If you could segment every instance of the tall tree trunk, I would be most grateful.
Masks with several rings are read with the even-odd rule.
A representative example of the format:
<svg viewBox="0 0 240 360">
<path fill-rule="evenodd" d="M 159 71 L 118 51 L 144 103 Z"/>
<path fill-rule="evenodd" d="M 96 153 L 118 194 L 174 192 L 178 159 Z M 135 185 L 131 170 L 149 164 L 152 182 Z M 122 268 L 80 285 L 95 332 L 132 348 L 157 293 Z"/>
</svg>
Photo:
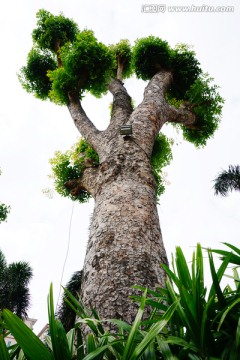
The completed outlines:
<svg viewBox="0 0 240 360">
<path fill-rule="evenodd" d="M 164 286 L 165 276 L 160 266 L 161 263 L 168 263 L 162 239 L 156 205 L 155 182 L 150 163 L 152 150 L 156 136 L 166 121 L 180 123 L 190 127 L 194 124 L 195 116 L 189 109 L 183 106 L 177 109 L 169 105 L 165 99 L 165 94 L 172 80 L 172 74 L 162 70 L 152 78 L 145 90 L 143 102 L 133 111 L 131 99 L 120 80 L 114 80 L 109 84 L 109 89 L 113 95 L 113 104 L 110 124 L 105 131 L 98 131 L 83 110 L 79 101 L 74 93 L 69 94 L 69 109 L 77 128 L 94 149 L 98 152 L 100 163 L 99 167 L 87 168 L 80 179 L 69 181 L 68 186 L 72 190 L 72 195 L 76 195 L 80 189 L 86 189 L 95 199 L 95 206 L 90 230 L 90 234 L 84 266 L 81 296 L 85 305 L 96 309 L 103 318 L 120 318 L 131 323 L 136 313 L 134 306 L 129 299 L 133 291 L 130 286 L 139 285 L 153 289 L 157 286 Z M 119 128 L 124 124 L 132 124 L 133 136 L 122 137 Z"/>
<path fill-rule="evenodd" d="M 133 293 L 131 287 L 136 284 L 153 289 L 157 286 L 164 286 L 164 274 L 159 264 L 168 262 L 163 244 L 156 205 L 155 183 L 149 160 L 144 152 L 140 150 L 131 138 L 121 141 L 118 151 L 100 166 L 101 188 L 95 198 L 95 206 L 90 231 L 90 235 L 83 272 L 84 274 L 82 286 L 82 299 L 85 305 L 90 306 L 98 310 L 103 318 L 120 318 L 132 323 L 136 312 L 128 297 Z"/>
</svg>

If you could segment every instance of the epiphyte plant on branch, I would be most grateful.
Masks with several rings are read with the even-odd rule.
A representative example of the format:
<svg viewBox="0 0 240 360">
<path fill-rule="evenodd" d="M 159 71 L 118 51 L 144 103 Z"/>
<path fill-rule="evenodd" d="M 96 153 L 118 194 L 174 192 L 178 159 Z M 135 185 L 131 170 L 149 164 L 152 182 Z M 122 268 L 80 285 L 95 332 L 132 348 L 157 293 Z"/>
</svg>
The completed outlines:
<svg viewBox="0 0 240 360">
<path fill-rule="evenodd" d="M 54 177 L 58 188 L 62 194 L 85 202 L 91 194 L 95 202 L 82 278 L 81 296 L 86 306 L 94 308 L 105 318 L 121 318 L 129 322 L 133 322 L 135 309 L 127 298 L 134 290 L 129 290 L 132 285 L 137 284 L 144 287 L 152 288 L 165 285 L 165 274 L 159 263 L 167 263 L 166 251 L 163 244 L 156 204 L 158 196 L 161 192 L 161 171 L 163 164 L 167 164 L 171 158 L 169 142 L 160 132 L 166 122 L 182 128 L 184 138 L 198 147 L 204 146 L 208 139 L 212 137 L 219 124 L 223 100 L 220 96 L 210 77 L 202 72 L 194 51 L 186 45 L 178 45 L 173 50 L 165 40 L 151 36 L 137 40 L 133 46 L 126 40 L 122 40 L 115 45 L 108 46 L 98 41 L 91 30 L 79 30 L 75 22 L 61 15 L 55 16 L 45 10 L 39 10 L 37 14 L 37 26 L 33 33 L 33 47 L 28 56 L 26 65 L 20 70 L 19 78 L 23 88 L 40 99 L 67 106 L 75 125 L 83 138 L 71 153 L 63 154 L 59 153 L 52 161 Z M 110 123 L 105 130 L 99 131 L 83 110 L 81 103 L 82 97 L 86 92 L 98 97 L 108 91 L 113 95 Z M 132 101 L 122 81 L 134 74 L 137 78 L 149 81 L 145 89 L 143 101 L 133 109 Z M 126 124 L 131 130 L 131 136 L 122 136 L 120 128 Z M 75 156 L 77 147 L 79 152 L 78 157 Z"/>
</svg>

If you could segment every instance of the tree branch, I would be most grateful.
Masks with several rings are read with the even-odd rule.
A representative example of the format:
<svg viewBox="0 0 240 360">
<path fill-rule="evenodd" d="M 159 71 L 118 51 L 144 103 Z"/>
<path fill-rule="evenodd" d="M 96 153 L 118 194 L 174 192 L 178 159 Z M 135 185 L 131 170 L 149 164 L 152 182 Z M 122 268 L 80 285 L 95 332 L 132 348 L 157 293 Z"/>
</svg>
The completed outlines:
<svg viewBox="0 0 240 360">
<path fill-rule="evenodd" d="M 122 72 L 123 74 L 124 60 L 123 62 L 120 55 L 118 55 L 117 58 L 117 79 L 121 81 L 122 81 Z"/>
<path fill-rule="evenodd" d="M 82 107 L 77 94 L 75 94 L 77 93 L 73 91 L 68 94 L 69 99 L 69 103 L 68 108 L 72 118 L 76 126 L 80 133 L 86 140 L 94 150 L 98 152 L 99 156 L 101 155 L 102 144 L 101 139 L 101 133 L 95 126 L 87 116 L 85 112 Z"/>
<path fill-rule="evenodd" d="M 150 158 L 152 151 L 153 145 L 156 137 L 162 126 L 167 120 L 168 108 L 169 106 L 165 99 L 165 94 L 168 88 L 172 81 L 172 76 L 171 72 L 161 71 L 152 77 L 144 92 L 144 99 L 142 103 L 135 109 L 130 118 L 129 122 L 133 127 L 133 139 L 146 154 Z"/>
<path fill-rule="evenodd" d="M 81 192 L 79 191 L 84 190 L 91 194 L 94 198 L 98 190 L 97 182 L 99 174 L 99 167 L 94 166 L 96 167 L 91 167 L 87 168 L 84 170 L 82 175 L 79 179 L 75 179 L 67 181 L 64 185 L 67 189 L 69 189 L 72 196 L 76 196 Z"/>
<path fill-rule="evenodd" d="M 113 138 L 120 134 L 120 126 L 124 124 L 128 121 L 131 114 L 133 110 L 131 102 L 131 98 L 127 92 L 126 88 L 123 85 L 122 81 L 113 78 L 109 85 L 109 90 L 113 96 L 113 100 L 110 123 L 107 129 L 101 133 L 101 142 L 107 144 Z"/>
<path fill-rule="evenodd" d="M 181 124 L 191 129 L 197 129 L 199 128 L 195 125 L 194 124 L 196 120 L 196 116 L 192 110 L 193 106 L 192 108 L 191 103 L 189 106 L 186 104 L 182 104 L 179 109 L 169 105 L 168 110 L 168 122 L 172 122 Z"/>
<path fill-rule="evenodd" d="M 109 86 L 109 91 L 112 93 L 113 97 L 113 101 L 111 117 L 111 124 L 113 124 L 113 126 L 119 126 L 122 124 L 126 123 L 133 110 L 131 102 L 131 98 L 127 92 L 126 88 L 123 85 L 122 81 L 117 79 L 113 79 L 110 83 Z"/>
</svg>

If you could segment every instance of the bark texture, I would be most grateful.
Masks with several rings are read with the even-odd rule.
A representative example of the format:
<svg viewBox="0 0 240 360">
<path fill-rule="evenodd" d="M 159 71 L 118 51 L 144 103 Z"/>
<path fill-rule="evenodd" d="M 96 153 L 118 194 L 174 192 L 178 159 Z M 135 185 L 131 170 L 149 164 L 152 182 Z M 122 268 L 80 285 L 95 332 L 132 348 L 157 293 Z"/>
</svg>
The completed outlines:
<svg viewBox="0 0 240 360">
<path fill-rule="evenodd" d="M 120 80 L 113 80 L 108 88 L 113 95 L 113 105 L 110 125 L 105 131 L 99 132 L 85 114 L 78 100 L 71 93 L 69 109 L 75 123 L 82 135 L 98 152 L 100 159 L 100 166 L 86 169 L 81 179 L 75 180 L 69 185 L 75 195 L 82 187 L 90 192 L 95 199 L 95 206 L 90 229 L 90 234 L 84 266 L 81 295 L 83 301 L 86 306 L 95 308 L 103 318 L 120 318 L 131 323 L 136 316 L 136 309 L 134 304 L 130 302 L 129 297 L 133 291 L 130 287 L 135 284 L 153 289 L 157 286 L 164 286 L 165 276 L 159 264 L 167 262 L 166 252 L 163 244 L 156 204 L 155 182 L 150 163 L 151 153 L 156 136 L 165 122 L 179 122 L 189 126 L 194 124 L 195 118 L 192 112 L 186 108 L 176 109 L 170 106 L 165 99 L 165 93 L 172 80 L 172 73 L 162 71 L 155 75 L 146 87 L 142 103 L 133 111 L 131 104 L 131 99 Z M 132 137 L 124 137 L 120 135 L 120 128 L 121 124 L 132 124 L 133 132 Z"/>
<path fill-rule="evenodd" d="M 82 286 L 82 298 L 85 303 L 98 310 L 103 317 L 120 318 L 131 323 L 135 316 L 134 307 L 127 297 L 132 293 L 131 286 L 135 284 L 153 288 L 159 285 L 164 286 L 164 275 L 159 263 L 166 263 L 167 261 L 162 239 L 157 211 L 154 182 L 149 162 L 144 153 L 140 151 L 137 145 L 131 139 L 125 141 L 119 154 L 100 165 L 100 179 L 101 185 L 95 197 L 96 201 L 92 221 L 84 269 L 84 274 Z"/>
</svg>

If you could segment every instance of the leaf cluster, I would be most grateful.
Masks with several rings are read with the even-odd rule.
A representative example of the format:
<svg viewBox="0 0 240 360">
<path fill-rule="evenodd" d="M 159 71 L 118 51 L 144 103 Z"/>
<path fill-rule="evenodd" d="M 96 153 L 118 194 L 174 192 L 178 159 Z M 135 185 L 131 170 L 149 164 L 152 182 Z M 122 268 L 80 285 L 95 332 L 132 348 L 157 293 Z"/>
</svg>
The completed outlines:
<svg viewBox="0 0 240 360">
<path fill-rule="evenodd" d="M 117 67 L 118 65 L 122 66 L 123 69 L 122 74 L 122 78 L 124 79 L 128 78 L 133 74 L 132 61 L 132 51 L 130 42 L 126 39 L 123 39 L 114 45 L 111 45 L 110 47 L 114 54 L 116 61 L 112 76 L 116 78 L 117 71 Z"/>
<path fill-rule="evenodd" d="M 57 69 L 49 72 L 48 75 L 52 83 L 52 90 L 50 93 L 50 98 L 58 104 L 68 104 L 68 91 L 77 91 L 77 92 L 81 98 L 83 92 L 87 91 L 98 98 L 107 91 L 107 88 L 115 61 L 114 55 L 111 49 L 96 39 L 93 32 L 89 30 L 83 30 L 77 34 L 76 39 L 73 43 L 68 43 L 61 48 L 60 54 L 63 66 L 63 67 Z"/>
<path fill-rule="evenodd" d="M 7 218 L 10 211 L 11 207 L 4 204 L 5 203 L 0 203 L 0 225 L 1 223 L 2 222 L 7 221 Z M 2 171 L 0 167 L 0 176 L 2 173 Z"/>
<path fill-rule="evenodd" d="M 51 165 L 52 170 L 52 174 L 51 176 L 54 180 L 54 188 L 61 196 L 65 197 L 69 197 L 73 200 L 77 200 L 81 203 L 87 202 L 90 198 L 90 194 L 85 190 L 81 190 L 77 197 L 72 196 L 69 189 L 65 185 L 65 183 L 70 180 L 77 179 L 81 178 L 83 172 L 86 167 L 86 161 L 91 162 L 94 167 L 99 163 L 99 159 L 97 154 L 83 138 L 81 138 L 78 143 L 73 146 L 71 150 L 69 150 L 64 153 L 59 151 L 55 152 L 55 156 L 49 161 Z"/>
<path fill-rule="evenodd" d="M 240 191 L 240 166 L 238 165 L 234 166 L 230 165 L 228 169 L 229 170 L 222 170 L 218 175 L 214 181 L 214 185 L 215 193 L 216 195 L 227 196 L 229 192 L 230 191 L 237 190 L 235 191 Z"/>
<path fill-rule="evenodd" d="M 60 320 L 63 325 L 66 332 L 70 331 L 74 327 L 76 319 L 76 314 L 74 310 L 68 305 L 66 301 L 70 299 L 69 298 L 66 293 L 65 291 L 62 297 L 61 303 L 57 310 L 56 315 L 56 317 Z M 67 290 L 76 298 L 77 298 L 80 292 L 83 274 L 83 270 L 74 272 L 69 281 L 66 285 L 65 288 Z"/>
<path fill-rule="evenodd" d="M 27 311 L 30 305 L 29 282 L 32 277 L 32 270 L 28 263 L 23 261 L 7 264 L 5 257 L 0 249 L 0 309 L 8 308 L 9 309 L 20 317 L 23 318 L 27 316 Z"/>
<path fill-rule="evenodd" d="M 172 98 L 173 97 L 179 100 L 184 99 L 186 93 L 190 88 L 190 87 L 202 72 L 200 68 L 198 60 L 196 59 L 194 51 L 184 44 L 178 44 L 173 50 L 168 43 L 157 37 L 149 36 L 150 37 L 138 39 L 133 48 L 133 67 L 138 78 L 145 80 L 151 79 L 155 74 L 161 70 L 167 70 L 173 72 L 173 81 L 169 90 L 168 91 L 168 96 Z"/>
<path fill-rule="evenodd" d="M 168 96 L 173 97 L 179 100 L 185 99 L 186 93 L 198 78 L 202 72 L 201 67 L 200 69 L 200 64 L 196 58 L 196 54 L 190 47 L 185 44 L 179 44 L 172 50 L 171 57 L 171 66 L 173 73 L 173 82 L 168 92 Z"/>
<path fill-rule="evenodd" d="M 73 91 L 77 93 L 80 98 L 86 90 L 97 97 L 106 92 L 107 88 L 113 69 L 116 65 L 115 55 L 110 47 L 105 46 L 103 43 L 97 41 L 92 31 L 88 30 L 79 31 L 78 27 L 74 21 L 63 16 L 64 15 L 55 16 L 42 8 L 37 14 L 37 26 L 33 31 L 32 36 L 34 45 L 27 58 L 27 65 L 21 68 L 18 77 L 24 89 L 29 92 L 34 94 L 37 98 L 44 100 L 49 99 L 60 105 L 64 105 L 68 104 L 68 92 Z M 127 42 L 119 46 L 122 54 L 127 48 Z M 129 73 L 129 63 L 126 72 Z M 128 58 L 127 52 L 125 57 Z"/>
<path fill-rule="evenodd" d="M 161 70 L 171 70 L 171 61 L 172 51 L 170 47 L 167 42 L 157 37 L 151 36 L 145 38 L 137 39 L 133 48 L 133 52 L 132 59 L 133 67 L 137 77 L 143 80 L 148 80 L 152 78 L 155 74 Z"/>
<path fill-rule="evenodd" d="M 168 165 L 169 165 L 172 159 L 172 154 L 171 147 L 173 143 L 173 139 L 168 139 L 164 134 L 160 133 L 159 133 L 155 141 L 153 148 L 151 159 L 151 164 L 157 186 L 156 191 L 157 197 L 158 197 L 164 193 L 165 189 L 162 173 L 162 169 Z"/>
<path fill-rule="evenodd" d="M 11 208 L 11 207 L 4 204 L 5 203 L 0 203 L 0 223 L 6 221 Z"/>
<path fill-rule="evenodd" d="M 43 9 L 41 9 L 37 12 L 36 16 L 38 20 L 37 23 L 37 27 L 33 30 L 32 35 L 33 41 L 38 45 L 40 49 L 46 49 L 50 50 L 55 53 L 57 52 L 59 47 L 63 46 L 66 42 L 73 42 L 76 38 L 77 33 L 79 32 L 78 25 L 71 19 L 67 18 L 62 14 L 55 16 L 49 12 Z"/>
<path fill-rule="evenodd" d="M 161 348 L 166 350 L 169 355 L 169 360 L 175 358 L 181 360 L 190 359 L 201 360 L 205 359 L 228 360 L 238 360 L 240 353 L 240 336 L 239 332 L 240 314 L 240 286 L 239 275 L 236 269 L 233 269 L 235 288 L 233 288 L 228 285 L 222 289 L 220 283 L 232 263 L 240 265 L 240 250 L 231 244 L 225 243 L 232 251 L 215 250 L 207 249 L 209 266 L 211 272 L 212 282 L 208 292 L 205 283 L 205 272 L 203 252 L 199 243 L 194 253 L 193 253 L 191 265 L 188 264 L 181 247 L 176 247 L 176 254 L 172 262 L 172 270 L 165 265 L 162 265 L 168 276 L 165 289 L 159 289 L 159 292 L 148 290 L 148 296 L 146 303 L 154 308 L 155 312 L 152 317 L 152 321 L 157 321 L 161 316 L 169 307 L 177 302 L 177 307 L 167 326 L 162 334 L 162 338 L 165 343 Z M 212 253 L 214 252 L 222 256 L 222 262 L 218 270 L 216 269 Z"/>
<path fill-rule="evenodd" d="M 52 87 L 51 81 L 47 75 L 49 71 L 56 69 L 57 65 L 56 60 L 53 55 L 49 50 L 42 50 L 38 47 L 34 46 L 29 53 L 27 59 L 27 65 L 21 68 L 18 77 L 21 84 L 24 89 L 29 93 L 34 93 L 35 97 L 40 99 L 45 100 L 49 98 L 49 93 Z"/>
<path fill-rule="evenodd" d="M 212 84 L 213 79 L 208 76 L 208 74 L 202 74 L 202 76 L 198 78 L 188 91 L 187 90 L 186 96 L 189 102 L 194 106 L 193 110 L 196 115 L 196 121 L 194 124 L 195 129 L 190 128 L 182 126 L 183 136 L 186 140 L 193 143 L 196 147 L 205 146 L 208 139 L 211 138 L 218 127 L 221 119 L 221 114 L 222 108 L 224 101 L 220 95 L 218 91 L 218 86 Z"/>
</svg>

